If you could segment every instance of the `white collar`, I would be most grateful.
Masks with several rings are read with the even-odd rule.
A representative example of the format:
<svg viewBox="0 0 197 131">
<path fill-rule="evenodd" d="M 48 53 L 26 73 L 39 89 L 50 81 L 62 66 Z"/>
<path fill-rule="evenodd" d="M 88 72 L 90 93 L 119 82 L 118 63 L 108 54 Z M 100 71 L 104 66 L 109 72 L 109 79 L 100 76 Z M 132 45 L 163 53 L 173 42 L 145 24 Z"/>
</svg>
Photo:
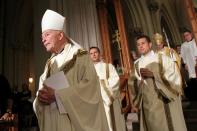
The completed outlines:
<svg viewBox="0 0 197 131">
<path fill-rule="evenodd" d="M 147 57 L 151 57 L 155 55 L 153 54 L 155 54 L 153 50 L 150 51 L 146 54 L 141 56 L 141 58 Z"/>
</svg>

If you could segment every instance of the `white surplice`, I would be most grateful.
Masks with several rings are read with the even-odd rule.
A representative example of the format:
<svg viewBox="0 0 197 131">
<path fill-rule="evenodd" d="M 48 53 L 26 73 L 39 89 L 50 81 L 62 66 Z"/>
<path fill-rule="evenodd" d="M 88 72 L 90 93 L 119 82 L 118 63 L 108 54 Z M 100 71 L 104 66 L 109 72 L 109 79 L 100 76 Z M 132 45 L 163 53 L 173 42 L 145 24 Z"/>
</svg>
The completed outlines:
<svg viewBox="0 0 197 131">
<path fill-rule="evenodd" d="M 106 114 L 109 127 L 109 131 L 113 131 L 112 120 L 111 121 L 110 107 L 113 102 L 110 97 L 113 97 L 111 98 L 116 99 L 118 97 L 119 91 L 119 77 L 116 71 L 116 70 L 113 65 L 109 64 L 108 63 L 109 74 L 109 78 L 107 78 L 107 68 L 107 64 L 101 61 L 101 62 L 96 63 L 95 66 L 96 71 L 99 78 L 100 79 L 101 93 L 103 101 Z M 106 86 L 108 90 L 108 94 L 106 91 L 104 86 Z M 105 85 L 102 84 L 102 80 L 104 81 Z M 111 96 L 108 95 L 110 94 Z"/>
<path fill-rule="evenodd" d="M 184 64 L 186 64 L 188 66 L 189 78 L 196 78 L 195 67 L 197 55 L 197 48 L 195 40 L 193 38 L 193 40 L 188 42 L 184 42 L 181 46 L 181 56 L 183 60 Z"/>
</svg>

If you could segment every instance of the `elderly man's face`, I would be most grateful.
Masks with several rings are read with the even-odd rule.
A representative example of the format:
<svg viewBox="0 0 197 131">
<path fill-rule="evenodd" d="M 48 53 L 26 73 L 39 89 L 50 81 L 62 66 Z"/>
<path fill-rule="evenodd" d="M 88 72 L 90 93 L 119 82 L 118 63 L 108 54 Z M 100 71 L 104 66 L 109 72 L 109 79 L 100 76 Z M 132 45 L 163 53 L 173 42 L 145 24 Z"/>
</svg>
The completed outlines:
<svg viewBox="0 0 197 131">
<path fill-rule="evenodd" d="M 162 50 L 164 48 L 164 44 L 161 42 L 159 43 L 157 43 L 157 48 L 158 50 Z"/>
<path fill-rule="evenodd" d="M 53 53 L 57 53 L 59 50 L 60 46 L 61 46 L 59 41 L 61 40 L 60 36 L 61 37 L 60 33 L 61 33 L 60 31 L 52 30 L 47 30 L 43 32 L 42 35 L 42 41 L 47 51 Z"/>
</svg>

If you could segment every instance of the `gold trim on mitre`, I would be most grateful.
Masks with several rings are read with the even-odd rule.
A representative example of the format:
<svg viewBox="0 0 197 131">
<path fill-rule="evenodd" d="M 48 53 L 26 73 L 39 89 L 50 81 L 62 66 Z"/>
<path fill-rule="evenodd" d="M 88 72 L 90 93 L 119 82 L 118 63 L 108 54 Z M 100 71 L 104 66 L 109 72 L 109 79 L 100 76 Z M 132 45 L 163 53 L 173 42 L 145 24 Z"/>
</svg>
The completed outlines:
<svg viewBox="0 0 197 131">
<path fill-rule="evenodd" d="M 156 43 L 158 45 L 163 44 L 164 40 L 163 42 L 163 36 L 161 34 L 157 33 L 156 32 L 153 36 L 154 43 Z"/>
</svg>

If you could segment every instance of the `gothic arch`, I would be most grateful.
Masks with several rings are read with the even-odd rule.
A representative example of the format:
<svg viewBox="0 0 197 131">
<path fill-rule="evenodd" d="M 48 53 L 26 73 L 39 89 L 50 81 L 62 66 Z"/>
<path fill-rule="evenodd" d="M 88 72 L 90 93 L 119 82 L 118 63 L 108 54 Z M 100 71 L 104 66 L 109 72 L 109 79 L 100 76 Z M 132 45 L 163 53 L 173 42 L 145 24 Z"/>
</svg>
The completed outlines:
<svg viewBox="0 0 197 131">
<path fill-rule="evenodd" d="M 179 31 L 175 21 L 169 12 L 166 8 L 165 5 L 161 5 L 159 13 L 159 24 L 158 22 L 159 28 L 158 28 L 160 33 L 161 31 L 162 33 L 162 28 L 164 28 L 168 30 L 167 32 L 168 38 L 169 36 L 171 40 L 169 41 L 170 43 L 173 47 L 179 43 L 180 41 Z"/>
<path fill-rule="evenodd" d="M 129 45 L 130 51 L 132 50 L 136 50 L 135 48 L 135 44 L 134 37 L 142 33 L 149 34 L 151 33 L 152 29 L 152 24 L 148 24 L 148 23 L 152 23 L 150 18 L 150 14 L 148 9 L 146 3 L 142 3 L 138 1 L 133 1 L 123 0 L 122 3 L 124 15 L 126 28 L 127 32 L 127 36 L 129 41 Z"/>
<path fill-rule="evenodd" d="M 124 16 L 128 18 L 127 19 L 131 24 L 132 22 L 133 27 L 141 27 L 142 26 L 140 22 L 139 23 L 140 20 L 139 15 L 139 11 L 138 11 L 134 2 L 131 2 L 127 0 L 123 0 L 125 1 L 122 1 L 122 5 L 124 8 L 123 7 L 123 12 L 126 12 L 128 16 Z"/>
<path fill-rule="evenodd" d="M 135 48 L 135 38 L 138 33 L 142 32 L 142 26 L 141 22 L 138 21 L 140 21 L 139 14 L 138 10 L 136 9 L 136 5 L 133 3 L 127 0 L 125 0 L 121 2 L 124 16 L 125 26 L 126 31 L 127 35 L 129 50 L 129 51 L 133 50 L 137 50 Z"/>
</svg>

